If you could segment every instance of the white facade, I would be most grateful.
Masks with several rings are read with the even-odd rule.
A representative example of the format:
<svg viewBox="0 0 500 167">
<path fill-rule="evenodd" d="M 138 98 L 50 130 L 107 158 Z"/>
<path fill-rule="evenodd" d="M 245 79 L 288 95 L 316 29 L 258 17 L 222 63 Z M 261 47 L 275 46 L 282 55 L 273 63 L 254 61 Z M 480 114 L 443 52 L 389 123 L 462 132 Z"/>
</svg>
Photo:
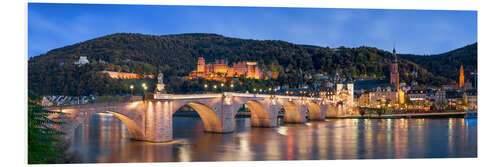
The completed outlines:
<svg viewBox="0 0 500 167">
<path fill-rule="evenodd" d="M 80 56 L 79 60 L 74 63 L 76 65 L 78 65 L 83 64 L 81 65 L 85 64 L 88 64 L 89 62 L 89 61 L 86 56 Z"/>
</svg>

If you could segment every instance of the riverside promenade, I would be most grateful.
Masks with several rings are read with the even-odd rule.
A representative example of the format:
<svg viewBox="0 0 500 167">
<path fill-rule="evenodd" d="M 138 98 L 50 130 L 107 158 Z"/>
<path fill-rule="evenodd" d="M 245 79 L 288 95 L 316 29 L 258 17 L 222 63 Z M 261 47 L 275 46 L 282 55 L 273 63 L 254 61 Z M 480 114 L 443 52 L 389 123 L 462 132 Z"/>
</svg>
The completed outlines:
<svg viewBox="0 0 500 167">
<path fill-rule="evenodd" d="M 394 119 L 401 118 L 447 118 L 454 117 L 452 118 L 459 117 L 464 117 L 468 114 L 465 112 L 433 112 L 429 113 L 415 113 L 387 114 L 383 114 L 379 116 L 375 114 L 360 116 L 361 115 L 345 116 L 339 116 L 335 118 L 363 118 L 386 119 L 390 118 Z"/>
</svg>

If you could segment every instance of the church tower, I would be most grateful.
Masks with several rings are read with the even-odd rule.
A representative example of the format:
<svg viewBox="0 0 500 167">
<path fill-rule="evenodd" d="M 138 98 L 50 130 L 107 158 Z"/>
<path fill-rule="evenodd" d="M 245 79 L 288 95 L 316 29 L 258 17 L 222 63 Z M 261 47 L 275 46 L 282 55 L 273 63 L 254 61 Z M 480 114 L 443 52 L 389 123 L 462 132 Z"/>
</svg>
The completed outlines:
<svg viewBox="0 0 500 167">
<path fill-rule="evenodd" d="M 198 60 L 197 68 L 197 72 L 205 72 L 205 61 L 203 57 L 199 57 Z"/>
<path fill-rule="evenodd" d="M 393 49 L 393 57 L 392 64 L 390 66 L 390 83 L 395 87 L 398 89 L 399 89 L 399 79 L 398 64 L 396 52 L 395 47 Z"/>
<path fill-rule="evenodd" d="M 459 88 L 463 88 L 464 84 L 464 72 L 462 64 L 459 71 L 459 86 L 458 84 Z"/>
</svg>

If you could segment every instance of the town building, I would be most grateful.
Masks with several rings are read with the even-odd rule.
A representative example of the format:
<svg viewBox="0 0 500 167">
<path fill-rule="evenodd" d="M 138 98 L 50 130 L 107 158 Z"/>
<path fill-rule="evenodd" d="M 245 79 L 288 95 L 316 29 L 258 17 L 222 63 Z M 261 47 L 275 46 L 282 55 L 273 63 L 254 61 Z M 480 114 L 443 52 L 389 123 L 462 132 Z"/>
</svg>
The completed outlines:
<svg viewBox="0 0 500 167">
<path fill-rule="evenodd" d="M 447 91 L 446 93 L 446 97 L 448 104 L 446 105 L 446 109 L 457 110 L 463 110 L 467 107 L 465 106 L 464 105 L 464 97 L 465 93 L 461 91 L 457 90 L 452 90 L 454 91 Z"/>
<path fill-rule="evenodd" d="M 469 90 L 465 92 L 464 97 L 464 102 L 466 106 L 466 110 L 475 111 L 477 112 L 477 91 L 473 90 Z"/>
<path fill-rule="evenodd" d="M 336 90 L 332 87 L 320 87 L 320 89 L 319 87 L 315 93 L 315 97 L 325 98 L 329 100 L 333 100 L 335 97 Z"/>
<path fill-rule="evenodd" d="M 400 92 L 395 87 L 389 86 L 385 88 L 379 87 L 377 87 L 375 91 L 370 91 L 366 92 L 359 97 L 358 102 L 361 107 L 377 108 L 384 107 L 389 107 L 393 106 L 394 107 L 399 106 L 399 94 Z"/>
<path fill-rule="evenodd" d="M 406 104 L 406 109 L 409 110 L 423 110 L 427 111 L 430 110 L 430 95 L 433 94 L 433 91 L 428 89 L 414 89 L 407 91 L 407 93 L 406 93 L 409 103 Z"/>
<path fill-rule="evenodd" d="M 206 64 L 204 57 L 199 57 L 197 63 L 197 69 L 189 73 L 188 79 L 204 78 L 205 79 L 212 80 L 225 81 L 229 78 L 233 77 L 237 77 L 253 79 L 263 79 L 267 76 L 262 75 L 264 74 L 260 69 L 257 62 L 246 61 L 234 63 L 229 67 L 227 60 L 223 59 L 218 59 L 214 61 L 216 63 Z M 270 73 L 272 77 L 276 77 L 279 75 L 272 73 Z"/>
<path fill-rule="evenodd" d="M 89 63 L 89 59 L 88 61 L 87 56 L 80 56 L 79 60 L 73 63 L 76 65 L 84 65 Z"/>
</svg>

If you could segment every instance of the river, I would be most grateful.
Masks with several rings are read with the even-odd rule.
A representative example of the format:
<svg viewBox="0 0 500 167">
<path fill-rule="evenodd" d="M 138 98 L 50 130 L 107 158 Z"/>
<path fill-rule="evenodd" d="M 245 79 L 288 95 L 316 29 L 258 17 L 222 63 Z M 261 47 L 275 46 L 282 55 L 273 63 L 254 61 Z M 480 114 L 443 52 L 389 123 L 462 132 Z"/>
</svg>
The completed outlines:
<svg viewBox="0 0 500 167">
<path fill-rule="evenodd" d="M 78 155 L 79 159 L 85 163 L 108 162 L 173 162 L 196 161 L 238 161 L 275 160 L 323 160 L 346 159 L 382 159 L 405 158 L 442 158 L 477 157 L 477 118 L 411 119 L 328 119 L 323 122 L 308 122 L 304 124 L 283 124 L 280 119 L 280 126 L 275 128 L 251 128 L 250 123 L 250 118 L 236 118 L 236 129 L 234 133 L 224 134 L 205 133 L 200 118 L 174 117 L 174 141 L 165 143 L 154 143 L 141 141 L 129 140 L 127 130 L 120 120 L 109 114 L 95 114 L 76 129 L 74 137 L 71 141 L 70 150 Z"/>
</svg>

